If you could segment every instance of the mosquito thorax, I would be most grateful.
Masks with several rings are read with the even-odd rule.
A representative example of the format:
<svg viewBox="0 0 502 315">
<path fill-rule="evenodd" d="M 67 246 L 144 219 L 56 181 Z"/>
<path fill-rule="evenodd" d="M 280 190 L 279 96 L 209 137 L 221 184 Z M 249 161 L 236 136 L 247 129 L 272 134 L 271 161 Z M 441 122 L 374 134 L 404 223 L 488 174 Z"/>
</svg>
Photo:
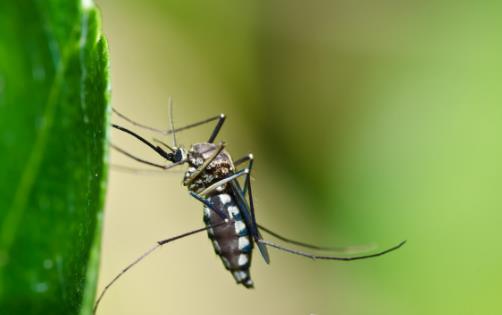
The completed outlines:
<svg viewBox="0 0 502 315">
<path fill-rule="evenodd" d="M 185 174 L 183 183 L 192 191 L 197 191 L 206 188 L 233 173 L 235 169 L 231 157 L 227 151 L 223 149 L 215 158 L 214 155 L 219 148 L 219 146 L 213 143 L 198 143 L 191 146 L 187 154 L 187 158 L 188 168 Z M 192 176 L 203 164 L 210 162 L 201 173 L 190 181 L 189 180 Z"/>
</svg>

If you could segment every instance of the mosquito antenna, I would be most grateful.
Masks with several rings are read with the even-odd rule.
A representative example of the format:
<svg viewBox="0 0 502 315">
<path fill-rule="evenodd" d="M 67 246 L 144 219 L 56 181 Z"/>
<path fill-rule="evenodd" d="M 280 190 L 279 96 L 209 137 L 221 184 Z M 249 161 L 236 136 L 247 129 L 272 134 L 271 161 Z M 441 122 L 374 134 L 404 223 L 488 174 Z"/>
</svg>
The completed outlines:
<svg viewBox="0 0 502 315">
<path fill-rule="evenodd" d="M 152 247 L 145 252 L 128 265 L 107 284 L 101 293 L 96 301 L 95 305 L 93 309 L 93 314 L 96 314 L 99 305 L 104 296 L 111 286 L 123 275 L 129 270 L 152 253 L 157 249 L 162 246 L 166 244 L 185 237 L 189 236 L 226 224 L 232 223 L 234 221 L 228 219 L 223 222 L 217 224 L 211 225 L 184 233 L 178 235 L 173 237 L 156 242 L 155 246 Z"/>
<path fill-rule="evenodd" d="M 169 112 L 170 128 L 170 133 L 172 133 L 173 139 L 173 146 L 176 147 L 177 147 L 176 134 L 174 127 L 173 108 L 173 103 L 172 98 L 173 97 L 169 96 L 168 100 Z"/>
<path fill-rule="evenodd" d="M 279 245 L 269 241 L 261 239 L 258 242 L 277 249 L 283 251 L 288 252 L 288 253 L 305 257 L 315 260 L 317 259 L 324 260 L 331 260 L 346 261 L 359 260 L 371 258 L 381 256 L 398 249 L 406 243 L 406 240 L 401 242 L 393 247 L 387 249 L 373 254 L 357 256 L 347 257 L 342 257 L 321 255 L 317 255 L 308 253 L 301 251 L 288 248 Z"/>
<path fill-rule="evenodd" d="M 169 131 L 167 130 L 163 130 L 148 126 L 137 122 L 131 119 L 118 111 L 114 108 L 112 108 L 113 113 L 114 113 L 121 118 L 125 120 L 135 126 L 149 130 L 155 132 L 165 135 L 169 134 Z"/>
</svg>

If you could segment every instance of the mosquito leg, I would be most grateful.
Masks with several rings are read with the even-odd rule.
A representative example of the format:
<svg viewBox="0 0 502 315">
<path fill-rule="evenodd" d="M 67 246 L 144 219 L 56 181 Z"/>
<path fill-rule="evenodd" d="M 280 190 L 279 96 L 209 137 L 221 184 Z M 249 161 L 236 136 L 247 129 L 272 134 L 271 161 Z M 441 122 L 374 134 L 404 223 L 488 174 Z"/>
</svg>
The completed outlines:
<svg viewBox="0 0 502 315">
<path fill-rule="evenodd" d="M 229 182 L 234 180 L 239 177 L 243 175 L 247 175 L 249 174 L 249 170 L 248 169 L 244 169 L 232 175 L 217 182 L 200 192 L 200 195 L 206 195 L 213 191 L 217 188 Z"/>
<path fill-rule="evenodd" d="M 121 113 L 114 108 L 112 110 L 116 115 L 130 123 L 135 126 L 151 131 L 166 135 L 180 131 L 189 129 L 203 125 L 216 120 L 221 120 L 224 115 L 222 114 L 205 119 L 195 123 L 191 124 L 172 130 L 165 130 L 151 127 L 133 120 Z M 218 129 L 221 128 L 221 123 Z"/>
<path fill-rule="evenodd" d="M 220 129 L 223 122 L 219 122 L 222 120 L 225 121 L 225 116 L 224 114 L 220 114 L 203 120 L 198 122 L 181 127 L 177 128 L 176 129 L 167 131 L 166 135 L 173 133 L 173 132 L 177 132 L 189 129 L 203 125 L 213 121 L 218 120 L 217 128 L 214 128 L 218 130 Z"/>
<path fill-rule="evenodd" d="M 250 209 L 251 214 L 252 222 L 256 230 L 257 231 L 258 231 L 257 226 L 255 215 L 253 198 L 251 186 L 250 177 L 246 177 L 246 181 L 245 186 L 249 187 L 248 188 L 249 207 Z"/>
<path fill-rule="evenodd" d="M 208 199 L 204 197 L 204 196 L 213 191 L 219 187 L 229 182 L 235 183 L 237 178 L 243 175 L 247 175 L 250 171 L 248 169 L 244 169 L 235 174 L 234 174 L 215 183 L 205 189 L 199 194 L 195 192 L 191 191 L 189 192 L 191 196 L 195 198 L 201 202 L 206 206 L 215 212 L 223 219 L 228 219 L 228 216 L 222 211 L 211 204 Z"/>
<path fill-rule="evenodd" d="M 217 124 L 213 130 L 211 135 L 209 139 L 208 140 L 209 143 L 213 143 L 219 132 L 226 118 L 227 117 L 223 114 L 221 114 L 218 116 L 218 120 Z"/>
<path fill-rule="evenodd" d="M 213 206 L 209 200 L 202 196 L 192 191 L 189 191 L 189 194 L 196 199 L 202 203 L 207 207 L 219 215 L 221 219 L 225 220 L 229 220 L 229 218 L 222 210 L 217 208 Z"/>
<path fill-rule="evenodd" d="M 237 166 L 251 160 L 251 162 L 254 158 L 252 154 L 251 153 L 247 155 L 238 159 L 235 161 L 234 162 L 234 166 Z"/>
<path fill-rule="evenodd" d="M 319 250 L 340 251 L 344 251 L 353 250 L 355 247 L 323 247 L 306 243 L 293 240 L 289 239 L 274 232 L 260 225 L 256 222 L 251 185 L 250 175 L 253 164 L 253 155 L 249 153 L 249 155 L 240 159 L 235 162 L 236 165 L 249 161 L 248 169 L 250 170 L 243 188 L 242 193 L 244 196 L 249 188 L 249 195 L 248 193 L 250 210 L 253 223 L 256 227 L 279 239 L 289 243 L 308 248 Z"/>
<path fill-rule="evenodd" d="M 184 233 L 178 235 L 164 240 L 157 241 L 155 245 L 128 265 L 117 275 L 107 284 L 97 299 L 93 309 L 93 314 L 96 314 L 99 305 L 104 296 L 111 286 L 122 276 L 129 270 L 152 253 L 157 249 L 162 246 L 166 244 L 174 241 L 180 239 L 220 226 L 226 224 L 231 223 L 230 221 L 226 221 L 218 224 L 211 225 Z"/>
<path fill-rule="evenodd" d="M 223 219 L 228 219 L 228 216 L 224 212 L 217 208 L 212 205 L 208 199 L 203 196 L 207 194 L 216 189 L 216 188 L 229 182 L 233 182 L 240 176 L 248 174 L 249 170 L 245 169 L 233 175 L 215 183 L 203 191 L 199 194 L 195 192 L 191 191 L 189 192 L 191 196 L 203 203 L 206 206 L 215 212 Z"/>
<path fill-rule="evenodd" d="M 230 182 L 233 192 L 235 193 L 236 201 L 242 211 L 244 216 L 247 217 L 247 221 L 250 226 L 251 234 L 256 242 L 262 256 L 266 263 L 270 263 L 270 258 L 267 249 L 265 245 L 259 242 L 262 238 L 256 224 L 255 216 L 254 211 L 254 205 L 250 183 L 249 175 L 246 181 L 248 185 L 249 189 L 248 188 L 249 206 L 248 204 L 242 190 L 239 185 L 238 181 L 234 179 L 234 180 Z"/>
<path fill-rule="evenodd" d="M 257 227 L 261 230 L 276 238 L 285 242 L 306 248 L 317 250 L 329 251 L 346 252 L 351 252 L 356 250 L 360 252 L 360 251 L 373 249 L 375 245 L 368 245 L 346 246 L 330 246 L 332 247 L 324 246 L 320 246 L 311 244 L 290 239 L 275 232 L 257 223 Z"/>
<path fill-rule="evenodd" d="M 248 162 L 248 163 L 247 169 L 249 169 L 249 173 L 246 177 L 244 187 L 242 190 L 244 196 L 246 193 L 248 189 L 248 177 L 252 176 L 251 175 L 252 167 L 253 169 L 254 157 L 251 153 L 246 156 L 241 158 L 234 162 L 234 165 L 237 166 L 243 163 Z"/>
<path fill-rule="evenodd" d="M 135 126 L 138 127 L 151 131 L 166 135 L 168 134 L 168 131 L 155 128 L 139 123 L 131 119 L 118 111 L 114 108 L 112 108 L 113 113 Z"/>
<path fill-rule="evenodd" d="M 284 242 L 300 246 L 307 248 L 319 250 L 336 250 L 339 248 L 323 247 L 309 244 L 287 238 L 275 232 L 274 232 L 267 228 L 257 223 L 257 227 L 261 230 L 275 237 L 280 240 L 284 241 Z"/>
<path fill-rule="evenodd" d="M 307 248 L 318 250 L 337 251 L 349 251 L 353 250 L 357 247 L 358 248 L 363 248 L 362 246 L 358 246 L 354 247 L 355 246 L 345 247 L 329 247 L 319 246 L 298 241 L 287 238 L 257 223 L 256 222 L 256 226 L 261 230 L 285 242 L 300 246 Z M 247 177 L 251 176 L 254 158 L 252 154 L 248 154 L 248 155 L 236 160 L 234 163 L 235 167 L 248 161 L 247 169 L 249 169 L 249 173 Z M 243 190 L 242 191 L 243 195 L 247 195 L 246 194 L 250 180 L 246 179 Z M 364 248 L 368 248 L 371 246 L 364 246 Z"/>
<path fill-rule="evenodd" d="M 309 258 L 314 260 L 318 259 L 325 260 L 333 260 L 346 261 L 359 260 L 371 258 L 381 256 L 398 249 L 406 243 L 406 241 L 403 241 L 396 245 L 392 247 L 382 251 L 373 254 L 357 256 L 346 257 L 342 257 L 321 255 L 317 255 L 308 253 L 301 251 L 288 248 L 276 244 L 272 242 L 261 239 L 257 242 L 275 248 L 288 253 Z"/>
</svg>

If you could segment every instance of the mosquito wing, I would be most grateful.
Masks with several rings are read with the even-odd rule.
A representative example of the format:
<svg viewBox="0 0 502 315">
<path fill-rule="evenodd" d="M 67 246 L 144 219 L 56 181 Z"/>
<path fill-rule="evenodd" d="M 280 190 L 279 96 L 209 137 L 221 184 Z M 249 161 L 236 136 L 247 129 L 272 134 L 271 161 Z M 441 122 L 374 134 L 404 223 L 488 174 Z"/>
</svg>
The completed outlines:
<svg viewBox="0 0 502 315">
<path fill-rule="evenodd" d="M 263 239 L 259 231 L 253 216 L 250 210 L 247 202 L 239 185 L 237 181 L 230 182 L 232 189 L 232 194 L 235 198 L 235 200 L 242 214 L 244 220 L 246 224 L 250 229 L 250 231 L 261 254 L 266 263 L 269 264 L 270 260 L 269 254 L 266 245 L 258 241 Z"/>
</svg>

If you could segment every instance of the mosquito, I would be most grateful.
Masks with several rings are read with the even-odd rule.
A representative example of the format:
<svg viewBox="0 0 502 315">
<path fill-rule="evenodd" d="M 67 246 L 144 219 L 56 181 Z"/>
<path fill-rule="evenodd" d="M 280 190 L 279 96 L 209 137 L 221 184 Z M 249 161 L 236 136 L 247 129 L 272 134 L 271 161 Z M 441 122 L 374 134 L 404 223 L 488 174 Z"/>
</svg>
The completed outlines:
<svg viewBox="0 0 502 315">
<path fill-rule="evenodd" d="M 153 128 L 135 121 L 113 109 L 113 113 L 120 118 L 137 127 L 166 136 L 172 135 L 173 146 L 156 139 L 149 141 L 134 131 L 113 123 L 112 127 L 133 137 L 150 148 L 169 163 L 161 164 L 143 159 L 111 143 L 115 150 L 140 163 L 166 171 L 186 164 L 188 167 L 183 176 L 183 185 L 187 187 L 189 194 L 203 205 L 203 220 L 206 226 L 173 237 L 158 241 L 153 246 L 127 266 L 107 284 L 97 299 L 93 311 L 95 315 L 99 305 L 105 294 L 116 281 L 130 269 L 163 245 L 202 232 L 206 231 L 213 245 L 215 253 L 219 256 L 224 266 L 231 274 L 237 283 L 247 288 L 253 288 L 254 284 L 250 274 L 252 252 L 255 244 L 266 264 L 271 263 L 267 247 L 271 247 L 288 253 L 314 259 L 344 261 L 361 260 L 381 256 L 398 249 L 405 244 L 406 240 L 385 250 L 370 254 L 345 257 L 314 254 L 286 247 L 262 238 L 261 231 L 287 243 L 315 250 L 340 250 L 340 248 L 318 246 L 290 239 L 279 234 L 257 223 L 255 215 L 251 180 L 254 158 L 251 153 L 234 161 L 223 142 L 214 143 L 227 117 L 222 114 L 179 128 L 174 128 L 172 109 L 172 103 L 170 99 L 170 130 L 164 130 Z M 176 133 L 210 123 L 217 122 L 207 141 L 194 144 L 187 150 L 177 144 Z"/>
</svg>

